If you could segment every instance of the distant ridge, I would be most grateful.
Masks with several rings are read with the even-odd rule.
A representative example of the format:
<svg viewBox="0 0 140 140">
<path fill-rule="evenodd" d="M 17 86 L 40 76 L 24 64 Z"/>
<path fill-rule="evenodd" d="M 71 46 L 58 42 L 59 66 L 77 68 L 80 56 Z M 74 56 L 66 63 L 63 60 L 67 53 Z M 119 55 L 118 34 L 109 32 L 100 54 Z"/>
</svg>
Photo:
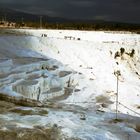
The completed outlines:
<svg viewBox="0 0 140 140">
<path fill-rule="evenodd" d="M 96 20 L 90 20 L 74 19 L 65 18 L 57 17 L 51 17 L 47 15 L 37 15 L 21 11 L 11 9 L 7 8 L 4 8 L 0 7 L 0 20 L 2 20 L 2 18 L 6 18 L 7 21 L 16 22 L 21 22 L 22 18 L 24 22 L 37 22 L 39 23 L 40 16 L 44 17 L 42 18 L 43 22 L 52 23 L 85 23 L 83 24 L 87 23 L 88 24 L 94 23 L 98 24 L 96 23 L 102 24 L 100 23 L 111 24 L 116 24 L 121 22 L 110 21 Z M 123 23 L 125 24 L 140 25 L 140 24 L 128 23 Z"/>
<path fill-rule="evenodd" d="M 44 17 L 43 18 L 44 23 L 45 22 L 56 23 L 56 22 L 61 23 L 65 22 L 69 22 L 71 21 L 64 18 L 54 17 L 50 17 L 46 15 L 37 15 L 29 13 L 19 11 L 11 9 L 4 8 L 0 8 L 0 20 L 3 20 L 1 19 L 6 17 L 6 20 L 16 22 L 21 22 L 21 21 L 23 17 L 23 21 L 28 22 L 39 22 L 40 16 Z"/>
</svg>

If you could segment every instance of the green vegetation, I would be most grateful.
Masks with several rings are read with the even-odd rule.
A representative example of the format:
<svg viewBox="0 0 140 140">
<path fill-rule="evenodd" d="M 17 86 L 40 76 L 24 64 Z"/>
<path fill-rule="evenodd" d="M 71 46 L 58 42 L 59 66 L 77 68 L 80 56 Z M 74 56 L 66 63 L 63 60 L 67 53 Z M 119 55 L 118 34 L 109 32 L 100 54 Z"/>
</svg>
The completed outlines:
<svg viewBox="0 0 140 140">
<path fill-rule="evenodd" d="M 114 59 L 117 59 L 115 58 L 120 57 L 120 53 L 117 51 L 115 54 Z"/>
<path fill-rule="evenodd" d="M 32 28 L 37 29 L 41 28 L 45 29 L 60 29 L 60 30 L 62 29 L 67 30 L 65 29 L 72 30 L 80 30 L 97 31 L 129 31 L 133 33 L 133 32 L 139 34 L 140 34 L 140 24 L 136 24 L 120 23 L 107 22 L 95 23 L 75 23 L 77 22 L 71 23 L 44 23 L 43 22 L 42 27 L 40 27 L 40 23 L 35 21 L 34 22 L 28 21 L 27 21 L 23 23 L 19 22 L 16 22 L 15 26 L 11 27 L 13 26 L 7 26 L 4 28 Z M 0 23 L 1 26 L 3 24 L 1 23 Z"/>
<path fill-rule="evenodd" d="M 86 30 L 93 31 L 91 30 L 96 31 L 128 31 L 140 34 L 140 24 L 132 24 L 124 23 L 110 22 L 88 23 L 84 22 L 86 23 L 75 22 L 71 23 L 67 22 L 61 23 L 48 22 L 44 22 L 42 25 L 42 27 L 39 26 L 41 26 L 39 22 L 33 21 L 24 21 L 26 22 L 16 21 L 18 22 L 14 23 L 13 22 L 14 26 L 11 26 L 11 24 L 5 26 L 5 28 L 33 28 L 37 29 L 41 28 L 46 29 L 62 29 L 67 30 L 65 29 L 74 30 Z M 4 24 L 0 22 L 0 26 L 1 26 Z"/>
<path fill-rule="evenodd" d="M 139 34 L 140 32 L 140 26 L 139 24 L 135 24 L 119 23 L 106 22 L 104 23 L 46 23 L 42 25 L 42 28 L 47 29 L 62 29 L 79 30 L 94 30 L 97 31 L 95 30 L 103 31 L 101 30 L 110 31 L 129 31 L 134 32 Z M 24 25 L 28 27 L 35 28 L 40 28 L 40 23 L 34 22 L 26 22 Z M 24 27 L 22 23 L 22 26 L 21 23 L 19 23 L 15 26 L 18 27 Z"/>
<path fill-rule="evenodd" d="M 132 48 L 131 52 L 126 52 L 124 48 L 120 48 L 120 51 L 117 51 L 114 56 L 114 59 L 118 58 L 116 57 L 121 57 L 124 53 L 131 57 L 132 58 L 133 58 L 135 54 L 135 50 L 133 49 Z"/>
<path fill-rule="evenodd" d="M 130 54 L 130 57 L 133 57 L 135 53 L 135 50 L 133 48 Z"/>
<path fill-rule="evenodd" d="M 125 49 L 124 48 L 120 48 L 121 57 L 125 52 Z"/>
</svg>

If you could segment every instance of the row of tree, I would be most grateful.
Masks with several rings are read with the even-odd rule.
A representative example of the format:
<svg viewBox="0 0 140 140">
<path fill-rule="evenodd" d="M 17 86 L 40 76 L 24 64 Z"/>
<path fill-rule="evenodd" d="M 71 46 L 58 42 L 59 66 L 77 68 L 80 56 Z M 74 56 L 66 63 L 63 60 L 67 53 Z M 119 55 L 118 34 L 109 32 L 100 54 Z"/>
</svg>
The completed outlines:
<svg viewBox="0 0 140 140">
<path fill-rule="evenodd" d="M 133 32 L 140 33 L 140 26 L 139 24 L 135 24 L 119 23 L 48 23 L 42 24 L 41 28 L 40 25 L 40 23 L 34 22 L 27 22 L 23 24 L 18 23 L 17 26 L 18 27 L 24 27 L 26 25 L 27 27 L 36 28 L 54 29 L 63 29 L 80 30 L 98 30 L 103 31 L 101 30 L 112 31 L 129 31 Z"/>
</svg>

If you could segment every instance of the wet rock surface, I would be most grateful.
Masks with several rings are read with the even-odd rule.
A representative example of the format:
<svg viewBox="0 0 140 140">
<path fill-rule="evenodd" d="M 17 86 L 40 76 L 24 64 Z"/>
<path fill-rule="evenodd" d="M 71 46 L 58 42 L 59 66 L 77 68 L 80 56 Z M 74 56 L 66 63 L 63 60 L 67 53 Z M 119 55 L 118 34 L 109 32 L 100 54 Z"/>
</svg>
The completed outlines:
<svg viewBox="0 0 140 140">
<path fill-rule="evenodd" d="M 61 132 L 60 132 L 59 128 L 58 128 L 55 126 L 54 126 L 51 128 L 47 128 L 39 127 L 37 126 L 31 129 L 25 128 L 16 128 L 13 126 L 14 127 L 10 126 L 12 127 L 7 130 L 1 130 L 0 128 L 0 140 L 62 140 Z"/>
<path fill-rule="evenodd" d="M 116 93 L 116 78 L 114 74 L 114 70 L 116 66 L 122 69 L 119 79 L 119 84 L 120 88 L 119 93 L 119 99 L 122 101 L 129 101 L 127 105 L 133 109 L 139 109 L 139 100 L 133 97 L 139 98 L 139 53 L 138 55 L 139 36 L 135 41 L 136 43 L 134 55 L 125 53 L 131 53 L 134 46 L 130 44 L 134 42 L 135 37 L 131 36 L 126 37 L 128 40 L 123 40 L 125 35 L 124 36 L 118 35 L 119 41 L 120 44 L 112 46 L 113 43 L 104 43 L 100 40 L 106 39 L 110 39 L 110 33 L 107 37 L 105 33 L 99 33 L 99 39 L 95 38 L 99 41 L 85 39 L 81 36 L 79 41 L 74 40 L 72 41 L 54 37 L 41 38 L 40 33 L 45 31 L 34 31 L 30 31 L 30 36 L 22 31 L 11 31 L 13 36 L 0 36 L 1 45 L 0 48 L 0 140 L 81 140 L 133 140 L 139 140 L 140 136 L 139 129 L 139 125 L 140 121 L 139 117 L 130 116 L 127 112 L 131 114 L 132 112 L 120 107 L 118 120 L 115 120 L 116 115 L 114 110 Z M 128 46 L 124 47 L 122 43 L 126 43 Z M 119 52 L 114 59 L 115 54 L 118 50 Z M 134 98 L 136 103 L 132 106 L 133 102 Z M 96 37 L 95 32 L 92 37 Z M 128 41 L 132 38 L 132 42 Z M 124 50 L 119 48 L 125 48 Z M 128 92 L 133 94 L 128 94 Z M 127 99 L 132 99 L 131 101 Z"/>
</svg>

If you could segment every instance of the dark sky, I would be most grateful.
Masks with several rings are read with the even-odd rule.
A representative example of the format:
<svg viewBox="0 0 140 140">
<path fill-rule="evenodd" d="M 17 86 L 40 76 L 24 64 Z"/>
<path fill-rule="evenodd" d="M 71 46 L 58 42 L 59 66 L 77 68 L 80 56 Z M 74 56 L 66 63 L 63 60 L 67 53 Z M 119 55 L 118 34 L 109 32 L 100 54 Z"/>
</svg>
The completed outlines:
<svg viewBox="0 0 140 140">
<path fill-rule="evenodd" d="M 140 0 L 0 0 L 0 6 L 3 7 L 10 8 L 14 9 L 28 12 L 38 14 L 45 14 L 50 16 L 54 16 L 75 19 L 83 19 L 102 20 L 112 21 L 125 22 L 140 23 Z"/>
</svg>

